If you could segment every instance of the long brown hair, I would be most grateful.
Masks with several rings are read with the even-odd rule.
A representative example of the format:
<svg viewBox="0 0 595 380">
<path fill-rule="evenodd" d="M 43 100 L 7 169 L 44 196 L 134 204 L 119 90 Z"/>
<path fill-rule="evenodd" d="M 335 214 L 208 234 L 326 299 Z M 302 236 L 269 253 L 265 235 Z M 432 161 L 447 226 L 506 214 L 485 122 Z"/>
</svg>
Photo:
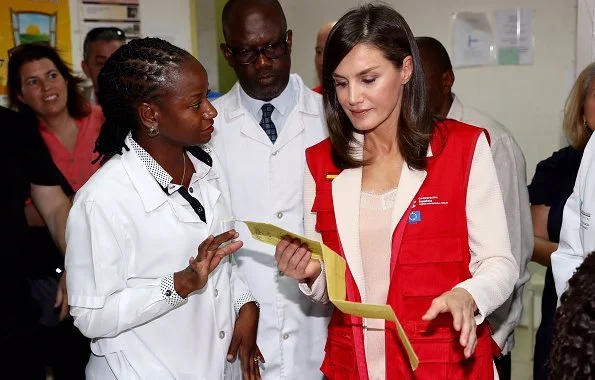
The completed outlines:
<svg viewBox="0 0 595 380">
<path fill-rule="evenodd" d="M 332 158 L 336 166 L 342 168 L 355 168 L 366 164 L 354 156 L 354 146 L 356 142 L 354 136 L 355 129 L 339 103 L 337 97 L 332 73 L 344 58 L 356 45 L 364 43 L 378 48 L 397 69 L 402 69 L 403 60 L 408 56 L 412 56 L 413 72 L 411 78 L 404 87 L 402 105 L 396 139 L 400 150 L 406 163 L 412 168 L 420 170 L 426 168 L 426 156 L 432 132 L 432 120 L 428 106 L 427 94 L 424 75 L 418 50 L 413 34 L 403 17 L 391 7 L 381 4 L 366 4 L 353 9 L 344 15 L 335 25 L 330 32 L 324 52 L 323 67 L 323 99 L 326 118 L 332 145 Z"/>
<path fill-rule="evenodd" d="M 71 70 L 61 58 L 56 50 L 48 45 L 39 43 L 26 43 L 18 46 L 11 51 L 8 66 L 8 74 L 7 85 L 9 92 L 9 99 L 11 106 L 15 108 L 27 116 L 35 116 L 35 112 L 27 105 L 19 100 L 18 96 L 21 94 L 21 86 L 20 69 L 26 63 L 43 59 L 50 59 L 67 83 L 67 107 L 69 115 L 75 119 L 79 119 L 89 115 L 91 111 L 90 104 L 83 94 L 81 86 L 84 81 L 81 78 L 74 76 Z"/>
</svg>

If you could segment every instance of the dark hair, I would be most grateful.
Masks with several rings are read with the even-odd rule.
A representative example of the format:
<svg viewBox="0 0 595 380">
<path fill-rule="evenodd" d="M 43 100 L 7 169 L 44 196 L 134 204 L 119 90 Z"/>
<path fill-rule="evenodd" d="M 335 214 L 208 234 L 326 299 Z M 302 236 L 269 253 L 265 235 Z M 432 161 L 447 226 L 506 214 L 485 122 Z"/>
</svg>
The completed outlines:
<svg viewBox="0 0 595 380">
<path fill-rule="evenodd" d="M 287 31 L 287 23 L 285 15 L 281 5 L 278 0 L 228 0 L 225 4 L 222 11 L 222 26 L 224 38 L 227 41 L 229 37 L 230 30 L 229 29 L 229 25 L 231 21 L 232 12 L 235 7 L 240 5 L 253 4 L 267 4 L 272 6 L 278 10 L 282 21 L 282 25 L 281 26 L 283 31 Z"/>
<path fill-rule="evenodd" d="M 82 93 L 81 87 L 84 80 L 75 76 L 67 65 L 60 57 L 57 50 L 46 44 L 36 43 L 29 43 L 20 45 L 10 51 L 10 55 L 8 65 L 8 75 L 7 84 L 10 104 L 28 117 L 36 117 L 34 110 L 24 103 L 19 100 L 18 95 L 22 94 L 20 71 L 23 65 L 30 62 L 48 58 L 54 65 L 66 82 L 67 86 L 67 107 L 69 115 L 74 118 L 79 119 L 89 115 L 91 110 L 89 102 Z"/>
<path fill-rule="evenodd" d="M 595 252 L 587 256 L 582 264 L 568 282 L 568 289 L 561 295 L 561 304 L 556 313 L 552 349 L 550 353 L 549 364 L 550 378 L 556 380 L 590 379 L 595 377 L 595 363 L 594 359 L 595 351 Z"/>
<path fill-rule="evenodd" d="M 164 40 L 157 38 L 144 38 L 133 40 L 122 46 L 109 57 L 98 76 L 98 100 L 102 108 L 105 119 L 96 143 L 95 150 L 99 155 L 97 159 L 103 164 L 116 154 L 122 154 L 122 149 L 129 149 L 125 144 L 125 139 L 128 133 L 136 134 L 135 126 L 139 125 L 137 106 L 142 102 L 156 102 L 166 93 L 169 82 L 167 77 L 170 68 L 175 67 L 192 56 L 186 51 Z"/>
<path fill-rule="evenodd" d="M 119 41 L 123 43 L 127 42 L 126 41 L 126 37 L 124 31 L 119 28 L 113 27 L 98 27 L 90 30 L 85 37 L 84 41 L 83 50 L 83 54 L 84 60 L 88 60 L 90 53 L 90 47 L 93 42 L 100 41 Z"/>
<path fill-rule="evenodd" d="M 426 156 L 432 132 L 432 121 L 428 107 L 425 80 L 417 47 L 412 32 L 403 17 L 391 7 L 381 4 L 365 4 L 346 13 L 335 25 L 330 32 L 324 52 L 323 65 L 323 101 L 332 147 L 333 162 L 340 168 L 353 168 L 366 164 L 353 156 L 354 133 L 355 129 L 339 103 L 332 74 L 336 68 L 348 53 L 358 44 L 367 44 L 381 50 L 385 58 L 392 62 L 396 68 L 400 69 L 405 58 L 411 55 L 413 63 L 413 73 L 409 81 L 404 87 L 402 105 L 396 139 L 400 150 L 407 164 L 414 169 L 424 169 L 426 165 Z"/>
<path fill-rule="evenodd" d="M 441 42 L 436 39 L 432 37 L 423 36 L 421 37 L 416 37 L 415 40 L 417 44 L 419 50 L 425 52 L 423 53 L 428 54 L 429 61 L 433 64 L 438 68 L 440 73 L 443 73 L 449 70 L 452 70 L 452 64 L 448 53 L 446 49 Z"/>
</svg>

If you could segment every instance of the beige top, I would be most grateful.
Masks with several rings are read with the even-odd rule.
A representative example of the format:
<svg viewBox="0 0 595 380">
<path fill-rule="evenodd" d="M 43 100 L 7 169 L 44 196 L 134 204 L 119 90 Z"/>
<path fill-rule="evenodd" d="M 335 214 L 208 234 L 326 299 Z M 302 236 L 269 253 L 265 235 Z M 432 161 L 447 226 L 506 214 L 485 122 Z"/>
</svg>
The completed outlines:
<svg viewBox="0 0 595 380">
<path fill-rule="evenodd" d="M 364 303 L 386 304 L 390 280 L 390 265 L 392 232 L 390 223 L 392 214 L 392 210 L 397 192 L 396 188 L 383 193 L 375 193 L 362 191 L 360 201 L 360 243 L 362 255 L 362 262 L 366 287 Z M 365 342 L 365 350 L 369 380 L 385 380 L 385 320 L 371 319 L 366 319 L 364 323 L 366 327 L 364 336 Z"/>
</svg>

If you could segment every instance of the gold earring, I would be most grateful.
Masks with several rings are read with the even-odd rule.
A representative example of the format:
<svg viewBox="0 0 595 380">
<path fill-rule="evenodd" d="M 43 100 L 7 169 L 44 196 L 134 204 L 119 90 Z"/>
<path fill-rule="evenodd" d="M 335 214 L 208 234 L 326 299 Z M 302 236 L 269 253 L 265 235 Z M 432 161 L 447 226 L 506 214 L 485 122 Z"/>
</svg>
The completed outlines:
<svg viewBox="0 0 595 380">
<path fill-rule="evenodd" d="M 147 135 L 151 138 L 153 138 L 159 135 L 159 130 L 158 125 L 154 125 L 156 126 L 152 126 L 148 128 L 147 129 Z"/>
</svg>

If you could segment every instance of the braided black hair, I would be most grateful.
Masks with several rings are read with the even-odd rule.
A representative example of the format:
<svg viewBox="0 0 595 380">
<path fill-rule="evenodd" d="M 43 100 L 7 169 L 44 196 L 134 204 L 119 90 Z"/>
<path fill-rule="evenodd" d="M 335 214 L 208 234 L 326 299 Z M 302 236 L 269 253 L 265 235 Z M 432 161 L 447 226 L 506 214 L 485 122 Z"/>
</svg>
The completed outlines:
<svg viewBox="0 0 595 380">
<path fill-rule="evenodd" d="M 130 150 L 125 144 L 125 139 L 129 132 L 136 133 L 135 126 L 139 125 L 137 107 L 141 102 L 158 100 L 165 92 L 165 88 L 169 85 L 168 74 L 168 68 L 179 65 L 191 56 L 188 52 L 159 38 L 144 38 L 133 40 L 119 48 L 116 52 L 112 54 L 103 67 L 98 78 L 98 100 L 103 110 L 105 120 L 95 145 L 95 152 L 99 153 L 97 159 L 102 164 L 117 154 L 122 154 L 123 149 Z"/>
</svg>

